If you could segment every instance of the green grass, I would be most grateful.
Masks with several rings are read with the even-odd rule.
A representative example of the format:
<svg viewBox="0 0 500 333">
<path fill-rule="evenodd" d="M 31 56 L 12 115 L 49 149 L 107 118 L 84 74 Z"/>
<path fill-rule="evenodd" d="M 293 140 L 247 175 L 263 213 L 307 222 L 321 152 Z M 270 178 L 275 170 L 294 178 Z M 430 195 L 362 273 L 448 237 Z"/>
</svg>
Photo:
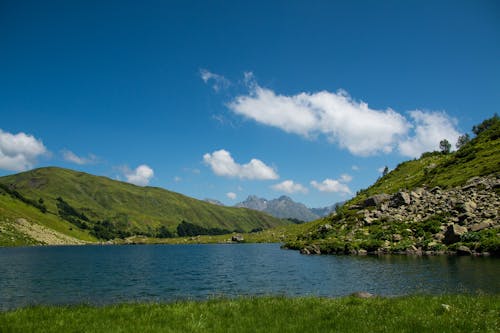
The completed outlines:
<svg viewBox="0 0 500 333">
<path fill-rule="evenodd" d="M 0 210 L 0 221 L 10 217 L 22 217 L 27 214 L 33 217 L 31 221 L 43 224 L 64 233 L 69 229 L 67 223 L 61 223 L 61 219 L 55 217 L 58 215 L 57 198 L 61 197 L 79 212 L 85 214 L 92 222 L 109 220 L 117 230 L 125 230 L 133 234 L 138 233 L 154 234 L 159 226 L 165 226 L 172 231 L 183 220 L 208 228 L 220 228 L 230 230 L 250 231 L 255 228 L 268 228 L 291 223 L 273 217 L 264 213 L 243 208 L 225 207 L 215 205 L 188 197 L 181 194 L 154 187 L 141 187 L 107 178 L 61 168 L 50 167 L 37 169 L 9 176 L 0 177 L 0 183 L 7 185 L 14 185 L 15 190 L 26 198 L 36 203 L 41 198 L 49 213 L 33 216 L 34 208 L 18 200 L 18 204 L 11 202 L 3 204 L 4 211 L 9 211 L 7 215 Z M 90 238 L 87 231 L 80 230 L 79 239 Z M 73 225 L 74 230 L 79 229 Z"/>
<path fill-rule="evenodd" d="M 493 125 L 468 143 L 458 151 L 448 154 L 442 154 L 438 152 L 424 154 L 421 158 L 404 162 L 400 164 L 392 171 L 379 179 L 367 189 L 360 191 L 358 195 L 346 204 L 358 203 L 370 196 L 375 194 L 386 193 L 391 194 L 403 189 L 411 189 L 421 186 L 433 187 L 438 186 L 446 188 L 463 185 L 469 179 L 476 176 L 484 176 L 500 172 L 500 121 L 496 120 Z"/>
<path fill-rule="evenodd" d="M 98 240 L 86 232 L 79 229 L 55 215 L 51 213 L 43 213 L 39 210 L 18 200 L 15 199 L 4 193 L 0 193 L 0 246 L 10 246 L 37 245 L 41 243 L 20 232 L 14 226 L 18 218 L 23 218 L 64 234 L 81 240 L 93 242 Z"/>
<path fill-rule="evenodd" d="M 446 295 L 444 296 L 412 296 L 393 298 L 383 298 L 361 299 L 352 297 L 336 298 L 297 298 L 271 297 L 228 299 L 217 299 L 199 302 L 187 301 L 163 304 L 126 304 L 101 307 L 85 306 L 38 306 L 19 309 L 9 312 L 0 313 L 0 332 L 267 332 L 445 332 L 497 332 L 500 325 L 500 297 L 480 295 Z M 448 311 L 442 304 L 450 305 Z"/>
</svg>

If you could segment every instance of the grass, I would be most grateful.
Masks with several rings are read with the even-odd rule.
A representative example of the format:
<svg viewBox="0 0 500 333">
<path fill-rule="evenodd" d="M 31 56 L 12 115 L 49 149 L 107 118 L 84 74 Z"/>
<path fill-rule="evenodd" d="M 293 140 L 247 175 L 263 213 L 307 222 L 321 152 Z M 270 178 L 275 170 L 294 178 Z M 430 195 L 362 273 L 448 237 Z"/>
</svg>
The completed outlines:
<svg viewBox="0 0 500 333">
<path fill-rule="evenodd" d="M 476 176 L 483 176 L 500 172 L 500 121 L 497 119 L 492 126 L 480 134 L 456 152 L 445 154 L 437 152 L 423 154 L 421 158 L 404 162 L 400 164 L 392 171 L 379 179 L 367 189 L 360 191 L 358 195 L 347 204 L 359 203 L 371 195 L 383 193 L 391 194 L 403 189 L 411 189 L 421 186 L 433 187 L 438 186 L 446 188 L 463 185 L 469 179 Z"/>
<path fill-rule="evenodd" d="M 352 297 L 336 298 L 320 298 L 314 297 L 302 298 L 268 297 L 232 299 L 215 299 L 201 302 L 185 301 L 163 304 L 126 304 L 97 307 L 84 305 L 74 306 L 36 306 L 0 313 L 0 332 L 216 332 L 399 332 L 497 332 L 500 325 L 500 296 L 460 295 L 426 296 L 421 295 L 392 298 L 381 298 L 361 299 Z"/>
<path fill-rule="evenodd" d="M 97 240 L 86 232 L 79 229 L 55 215 L 50 213 L 43 213 L 34 207 L 15 199 L 4 193 L 0 193 L 0 246 L 10 246 L 39 245 L 41 243 L 20 232 L 15 226 L 17 218 L 23 218 L 64 234 L 82 240 L 92 242 Z"/>
<path fill-rule="evenodd" d="M 121 230 L 136 234 L 154 235 L 160 226 L 165 226 L 173 232 L 179 223 L 184 220 L 208 228 L 248 231 L 257 228 L 265 229 L 291 223 L 260 212 L 243 208 L 225 207 L 219 206 L 185 196 L 181 194 L 154 187 L 141 187 L 107 178 L 61 168 L 50 167 L 37 169 L 9 176 L 0 177 L 0 183 L 9 186 L 13 183 L 16 191 L 33 202 L 42 202 L 48 210 L 47 214 L 35 214 L 35 207 L 26 204 L 19 200 L 3 200 L 0 204 L 0 220 L 30 216 L 30 221 L 42 224 L 68 235 L 68 224 L 58 217 L 57 197 L 61 197 L 80 213 L 84 214 L 91 222 L 89 228 L 94 222 L 107 220 L 111 222 L 116 230 Z M 79 229 L 77 225 L 72 225 L 72 236 L 85 240 L 93 239 L 87 230 Z M 0 191 L 5 196 L 9 196 L 4 191 Z"/>
</svg>

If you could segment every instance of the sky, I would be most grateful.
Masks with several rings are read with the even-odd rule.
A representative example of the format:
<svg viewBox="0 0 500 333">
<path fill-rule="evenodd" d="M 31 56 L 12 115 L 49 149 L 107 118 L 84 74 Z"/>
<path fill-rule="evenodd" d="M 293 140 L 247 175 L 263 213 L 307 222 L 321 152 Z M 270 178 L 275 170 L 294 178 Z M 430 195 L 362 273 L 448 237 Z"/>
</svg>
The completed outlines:
<svg viewBox="0 0 500 333">
<path fill-rule="evenodd" d="M 200 199 L 217 199 L 230 206 L 252 195 L 270 199 L 286 195 L 311 207 L 321 207 L 348 199 L 380 177 L 383 167 L 395 168 L 400 162 L 418 157 L 422 152 L 436 150 L 443 138 L 454 144 L 459 136 L 500 110 L 500 3 L 496 1 L 182 1 L 45 1 L 1 0 L 0 5 L 0 176 L 46 166 L 70 168 L 140 185 L 160 187 Z"/>
</svg>

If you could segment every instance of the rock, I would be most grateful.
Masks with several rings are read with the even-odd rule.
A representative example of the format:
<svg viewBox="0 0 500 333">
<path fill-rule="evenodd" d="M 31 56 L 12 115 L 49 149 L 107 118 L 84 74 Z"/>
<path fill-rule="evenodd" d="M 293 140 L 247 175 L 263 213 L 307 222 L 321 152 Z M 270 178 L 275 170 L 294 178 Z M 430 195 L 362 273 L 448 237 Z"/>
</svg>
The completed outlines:
<svg viewBox="0 0 500 333">
<path fill-rule="evenodd" d="M 458 247 L 456 251 L 457 255 L 461 255 L 462 256 L 467 255 L 471 255 L 472 253 L 472 251 L 466 246 L 462 245 Z"/>
<path fill-rule="evenodd" d="M 451 310 L 451 306 L 447 304 L 441 304 L 441 308 L 445 311 L 447 312 Z"/>
<path fill-rule="evenodd" d="M 399 234 L 394 234 L 392 235 L 392 239 L 394 242 L 398 242 L 402 240 L 402 236 Z"/>
<path fill-rule="evenodd" d="M 488 220 L 486 220 L 480 223 L 476 223 L 470 226 L 470 230 L 473 232 L 479 231 L 490 227 L 491 226 Z"/>
<path fill-rule="evenodd" d="M 359 249 L 357 252 L 357 254 L 363 256 L 363 255 L 367 255 L 367 251 L 364 249 Z"/>
<path fill-rule="evenodd" d="M 330 224 L 323 224 L 325 225 L 320 225 L 317 230 L 321 233 L 325 233 L 333 229 L 333 226 Z"/>
<path fill-rule="evenodd" d="M 401 192 L 398 192 L 391 197 L 389 206 L 395 208 L 395 207 L 399 207 L 403 205 L 408 205 L 411 203 L 411 199 L 409 194 L 405 192 L 399 191 Z"/>
<path fill-rule="evenodd" d="M 240 235 L 234 235 L 231 237 L 231 241 L 233 242 L 237 242 L 239 243 L 244 241 L 244 238 Z"/>
<path fill-rule="evenodd" d="M 358 298 L 370 298 L 377 297 L 373 294 L 368 292 L 363 291 L 359 291 L 359 292 L 352 293 L 350 296 Z"/>
<path fill-rule="evenodd" d="M 458 211 L 462 213 L 472 213 L 476 210 L 477 206 L 477 205 L 474 201 L 470 200 L 469 200 L 465 202 L 457 203 L 457 204 L 455 208 Z"/>
<path fill-rule="evenodd" d="M 441 192 L 441 188 L 438 186 L 437 186 L 433 188 L 428 192 L 435 194 L 440 194 Z"/>
<path fill-rule="evenodd" d="M 460 237 L 467 232 L 467 228 L 456 224 L 452 224 L 447 227 L 446 233 L 445 231 L 443 242 L 448 245 L 460 241 Z"/>
<path fill-rule="evenodd" d="M 363 206 L 366 207 L 378 206 L 382 204 L 384 202 L 389 200 L 390 199 L 390 195 L 383 193 L 384 194 L 379 194 L 372 196 L 368 198 L 364 201 Z"/>
<path fill-rule="evenodd" d="M 316 254 L 321 254 L 321 250 L 320 249 L 317 245 L 313 244 L 311 245 L 309 245 L 300 250 L 300 253 L 303 254 L 309 255 Z"/>
</svg>

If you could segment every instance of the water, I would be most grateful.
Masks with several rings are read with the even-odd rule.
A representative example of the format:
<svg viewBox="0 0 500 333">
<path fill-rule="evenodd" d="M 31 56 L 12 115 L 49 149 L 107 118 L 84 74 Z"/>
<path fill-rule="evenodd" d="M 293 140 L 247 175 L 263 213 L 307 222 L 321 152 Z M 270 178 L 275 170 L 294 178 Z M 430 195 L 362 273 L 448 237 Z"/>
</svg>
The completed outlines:
<svg viewBox="0 0 500 333">
<path fill-rule="evenodd" d="M 346 295 L 358 291 L 366 291 L 380 295 L 401 295 L 413 293 L 430 293 L 434 294 L 471 292 L 500 293 L 500 259 L 463 257 L 412 257 L 398 256 L 370 257 L 344 256 L 301 256 L 297 251 L 281 250 L 278 244 L 221 244 L 217 245 L 174 245 L 110 246 L 0 248 L 0 310 L 35 304 L 67 304 L 80 303 L 103 304 L 138 301 L 169 301 L 181 299 L 205 299 L 212 296 L 273 295 L 303 296 L 314 295 L 333 297 Z"/>
</svg>

